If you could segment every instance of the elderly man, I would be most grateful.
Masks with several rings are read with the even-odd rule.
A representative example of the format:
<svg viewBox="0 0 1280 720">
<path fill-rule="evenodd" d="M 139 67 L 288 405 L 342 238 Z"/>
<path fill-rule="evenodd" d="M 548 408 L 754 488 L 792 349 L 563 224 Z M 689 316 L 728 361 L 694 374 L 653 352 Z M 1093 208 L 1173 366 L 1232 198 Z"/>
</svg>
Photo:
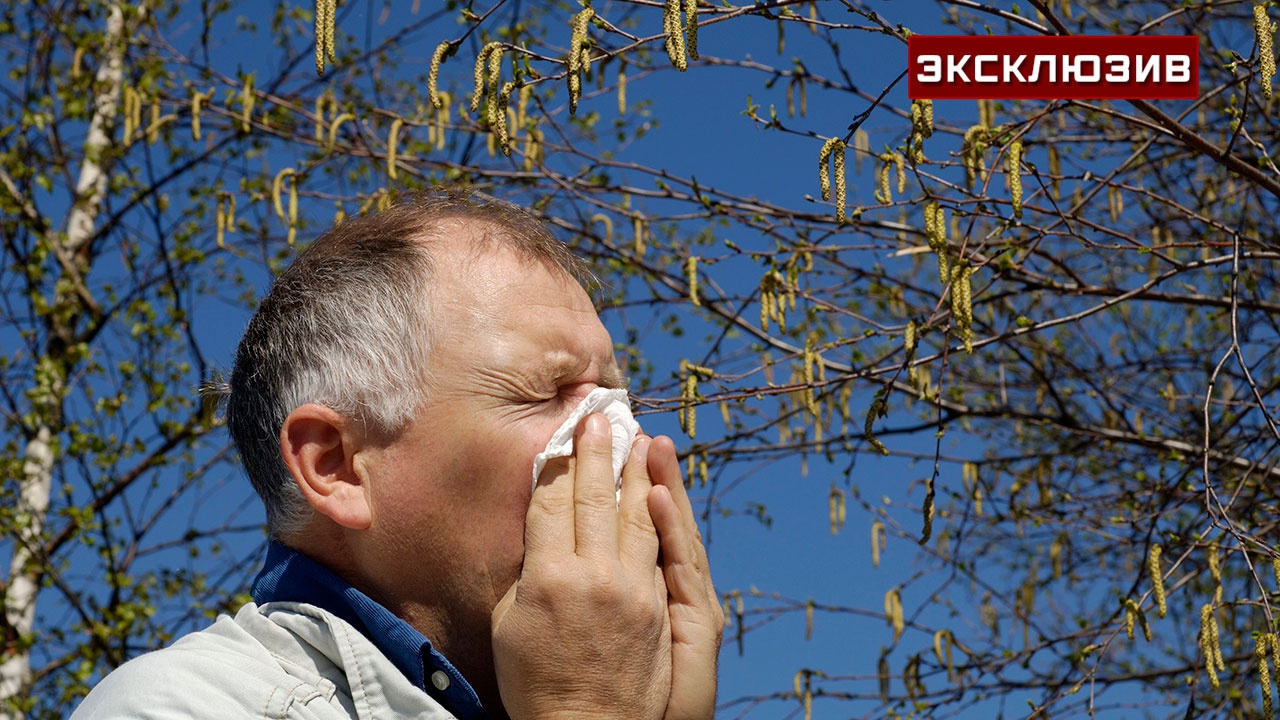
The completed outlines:
<svg viewBox="0 0 1280 720">
<path fill-rule="evenodd" d="M 580 283 L 584 266 L 527 211 L 457 192 L 412 195 L 384 212 L 346 220 L 314 242 L 277 280 L 248 326 L 231 377 L 226 420 L 251 480 L 265 503 L 272 544 L 252 591 L 255 602 L 162 650 L 134 659 L 107 677 L 87 698 L 75 717 L 494 718 L 709 718 L 713 714 L 716 660 L 723 620 L 671 439 L 638 436 L 616 483 L 610 421 L 602 413 L 589 413 L 574 429 L 572 455 L 550 460 L 534 483 L 534 459 L 593 389 L 624 387 L 610 339 Z"/>
</svg>

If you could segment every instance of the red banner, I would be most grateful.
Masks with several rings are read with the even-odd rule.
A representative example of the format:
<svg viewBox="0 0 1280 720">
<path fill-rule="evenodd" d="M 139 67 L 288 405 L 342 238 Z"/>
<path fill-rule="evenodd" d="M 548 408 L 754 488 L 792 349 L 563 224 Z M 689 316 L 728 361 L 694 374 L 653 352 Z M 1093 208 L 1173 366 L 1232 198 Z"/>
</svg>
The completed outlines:
<svg viewBox="0 0 1280 720">
<path fill-rule="evenodd" d="M 1191 36 L 951 36 L 917 35 L 908 38 L 910 99 L 1192 99 L 1198 98 L 1198 38 Z"/>
</svg>

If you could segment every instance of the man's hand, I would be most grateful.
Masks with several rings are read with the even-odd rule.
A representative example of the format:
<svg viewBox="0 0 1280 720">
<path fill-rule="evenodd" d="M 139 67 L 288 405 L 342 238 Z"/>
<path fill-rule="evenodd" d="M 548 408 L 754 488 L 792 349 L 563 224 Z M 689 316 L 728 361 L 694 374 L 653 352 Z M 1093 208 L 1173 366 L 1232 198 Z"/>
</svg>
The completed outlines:
<svg viewBox="0 0 1280 720">
<path fill-rule="evenodd" d="M 716 693 L 716 663 L 724 626 L 724 614 L 711 580 L 707 556 L 680 473 L 680 468 L 673 442 L 668 437 L 657 437 L 648 448 L 648 467 L 653 486 L 648 498 L 648 506 L 660 540 L 671 627 L 672 685 L 664 720 L 698 720 L 713 718 Z"/>
<path fill-rule="evenodd" d="M 672 662 L 681 662 L 688 673 L 703 657 L 682 647 L 701 640 L 688 607 L 702 607 L 689 593 L 710 589 L 690 590 L 692 569 L 697 560 L 678 501 L 685 495 L 652 487 L 648 475 L 649 438 L 638 439 L 624 471 L 620 503 L 615 494 L 608 422 L 602 414 L 591 414 L 580 423 L 573 456 L 549 462 L 533 492 L 526 519 L 523 573 L 493 611 L 492 637 L 496 675 L 504 707 L 513 720 L 544 718 L 618 718 L 659 720 L 672 710 L 701 709 L 705 699 L 705 673 L 694 673 L 696 689 L 682 688 L 678 701 L 672 692 Z M 659 538 L 649 508 L 657 506 L 663 529 L 665 568 L 658 568 Z M 672 621 L 681 623 L 681 645 L 673 646 Z M 670 602 L 663 574 L 679 583 Z M 714 651 L 710 663 L 711 695 L 714 700 Z M 682 544 L 667 552 L 665 542 Z"/>
</svg>

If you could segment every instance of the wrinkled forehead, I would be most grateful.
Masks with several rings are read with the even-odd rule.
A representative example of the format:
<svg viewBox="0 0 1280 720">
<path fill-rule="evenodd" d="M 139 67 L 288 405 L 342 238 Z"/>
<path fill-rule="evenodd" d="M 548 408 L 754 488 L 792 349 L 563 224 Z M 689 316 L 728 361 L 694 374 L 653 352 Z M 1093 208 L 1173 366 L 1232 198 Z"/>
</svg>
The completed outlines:
<svg viewBox="0 0 1280 720">
<path fill-rule="evenodd" d="M 464 266 L 492 260 L 495 255 L 503 255 L 523 261 L 531 266 L 540 265 L 557 275 L 562 273 L 580 286 L 595 284 L 595 280 L 586 263 L 567 246 L 552 236 L 541 224 L 531 227 L 513 227 L 490 219 L 469 217 L 445 217 L 438 220 L 426 235 L 426 240 L 432 244 L 432 256 L 447 255 L 453 260 Z"/>
<path fill-rule="evenodd" d="M 484 231 L 467 224 L 459 232 L 435 238 L 436 279 L 433 285 L 432 303 L 443 325 L 455 320 L 509 332 L 548 331 L 580 332 L 602 327 L 587 291 L 564 269 L 551 260 L 523 253 L 517 248 L 499 241 L 481 239 Z"/>
</svg>

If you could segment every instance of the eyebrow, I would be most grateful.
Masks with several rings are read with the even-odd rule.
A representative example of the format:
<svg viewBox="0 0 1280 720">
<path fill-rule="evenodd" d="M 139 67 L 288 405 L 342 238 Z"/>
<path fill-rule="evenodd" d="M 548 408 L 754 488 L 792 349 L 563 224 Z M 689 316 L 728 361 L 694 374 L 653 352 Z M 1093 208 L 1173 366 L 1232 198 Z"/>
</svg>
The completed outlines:
<svg viewBox="0 0 1280 720">
<path fill-rule="evenodd" d="M 628 390 L 630 383 L 630 378 L 623 374 L 616 362 L 612 360 L 606 364 L 602 365 L 600 372 L 599 385 L 606 388 Z"/>
<path fill-rule="evenodd" d="M 558 381 L 564 378 L 585 371 L 585 366 L 578 359 L 567 353 L 557 353 L 552 357 L 545 359 L 539 369 L 543 376 Z M 628 389 L 631 381 L 621 370 L 612 356 L 600 362 L 598 384 L 602 387 L 610 389 Z"/>
</svg>

